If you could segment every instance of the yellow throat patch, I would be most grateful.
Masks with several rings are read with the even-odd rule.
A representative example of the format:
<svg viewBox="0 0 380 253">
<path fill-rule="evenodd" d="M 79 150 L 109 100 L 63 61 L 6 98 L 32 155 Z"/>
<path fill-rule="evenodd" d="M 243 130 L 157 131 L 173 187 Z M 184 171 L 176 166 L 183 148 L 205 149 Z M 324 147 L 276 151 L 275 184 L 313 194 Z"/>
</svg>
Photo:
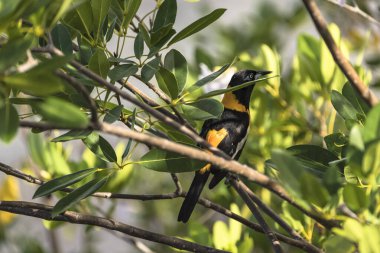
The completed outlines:
<svg viewBox="0 0 380 253">
<path fill-rule="evenodd" d="M 249 109 L 239 102 L 237 98 L 236 99 L 236 95 L 231 92 L 229 92 L 225 94 L 222 100 L 222 102 L 224 106 L 224 108 L 241 112 L 247 112 Z"/>
</svg>

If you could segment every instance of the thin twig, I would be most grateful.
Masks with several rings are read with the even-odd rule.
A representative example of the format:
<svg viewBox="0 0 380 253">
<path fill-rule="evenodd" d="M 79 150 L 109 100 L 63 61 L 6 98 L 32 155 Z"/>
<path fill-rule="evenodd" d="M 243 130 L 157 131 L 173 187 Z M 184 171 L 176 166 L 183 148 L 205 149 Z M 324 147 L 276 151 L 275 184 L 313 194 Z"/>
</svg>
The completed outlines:
<svg viewBox="0 0 380 253">
<path fill-rule="evenodd" d="M 362 81 L 355 70 L 343 54 L 335 42 L 328 29 L 327 24 L 323 17 L 314 0 L 302 0 L 313 21 L 317 29 L 327 46 L 330 52 L 336 63 L 349 81 L 357 91 L 360 95 L 370 106 L 374 106 L 378 101 L 377 97 L 371 91 Z"/>
<path fill-rule="evenodd" d="M 254 203 L 270 217 L 275 221 L 296 240 L 304 240 L 298 233 L 268 206 L 263 203 L 260 198 L 249 189 L 247 185 L 246 185 L 241 181 L 237 181 L 237 184 L 247 193 Z"/>
<path fill-rule="evenodd" d="M 91 215 L 87 215 L 71 211 L 67 211 L 53 218 L 51 212 L 53 207 L 46 205 L 29 202 L 19 201 L 0 201 L 0 210 L 12 213 L 33 217 L 39 218 L 47 220 L 62 221 L 77 224 L 91 225 L 121 232 L 121 233 L 166 245 L 179 249 L 195 252 L 200 252 L 209 253 L 214 252 L 218 253 L 227 252 L 227 251 L 220 250 L 184 240 L 179 238 L 156 233 L 145 230 L 110 219 Z"/>
<path fill-rule="evenodd" d="M 141 98 L 145 103 L 152 107 L 159 107 L 160 105 L 153 100 L 148 96 L 129 82 L 120 80 L 119 79 L 118 83 L 125 87 L 130 91 Z M 164 108 L 158 108 L 157 110 L 166 116 L 176 121 L 177 120 L 176 116 L 171 113 Z"/>
<path fill-rule="evenodd" d="M 68 75 L 62 71 L 56 71 L 55 74 L 61 78 L 65 80 L 71 85 L 80 93 L 83 95 L 83 96 L 87 101 L 89 105 L 91 114 L 91 120 L 93 124 L 97 124 L 98 123 L 97 110 L 97 106 L 95 102 L 91 97 L 90 94 L 84 86 L 77 79 L 73 77 Z"/>
<path fill-rule="evenodd" d="M 159 98 L 160 98 L 168 104 L 169 104 L 171 103 L 171 99 L 163 92 L 154 85 L 152 83 L 144 81 L 140 75 L 133 75 L 133 77 L 134 77 L 143 83 L 155 93 L 157 94 Z"/>
<path fill-rule="evenodd" d="M 113 199 L 136 200 L 145 201 L 158 200 L 173 199 L 181 197 L 182 198 L 186 197 L 187 192 L 181 191 L 183 192 L 174 191 L 176 192 L 165 194 L 124 194 L 120 193 L 100 192 L 96 192 L 90 196 L 101 198 Z M 264 232 L 260 225 L 247 220 L 240 216 L 223 207 L 212 202 L 204 198 L 199 198 L 198 203 L 206 208 L 211 209 L 219 213 L 237 221 L 254 230 L 261 233 L 265 233 Z M 0 171 L 1 171 L 9 175 L 14 176 L 28 182 L 39 185 L 43 184 L 44 182 L 30 175 L 24 173 L 0 162 Z M 288 244 L 305 250 L 308 252 L 318 253 L 322 252 L 322 251 L 310 243 L 292 239 L 279 233 L 276 233 L 277 238 L 282 241 Z M 73 190 L 69 188 L 65 188 L 60 190 L 66 192 L 70 192 Z"/>
<path fill-rule="evenodd" d="M 256 219 L 263 229 L 265 234 L 271 242 L 272 247 L 275 253 L 282 253 L 283 251 L 281 247 L 280 243 L 275 234 L 267 224 L 255 204 L 247 193 L 241 186 L 237 181 L 237 179 L 233 177 L 229 177 L 229 181 L 232 185 L 233 187 L 239 194 L 243 200 L 249 208 Z"/>
<path fill-rule="evenodd" d="M 171 173 L 171 176 L 176 187 L 176 192 L 179 194 L 181 194 L 183 190 L 182 189 L 181 183 L 180 183 L 178 178 L 176 174 L 175 173 Z"/>
<path fill-rule="evenodd" d="M 341 3 L 343 4 L 336 2 L 338 1 L 330 0 L 325 0 L 329 3 L 333 5 L 348 11 L 365 19 L 369 22 L 376 24 L 378 26 L 380 26 L 380 22 L 365 12 L 361 10 L 358 6 L 351 6 L 347 4 Z"/>
</svg>

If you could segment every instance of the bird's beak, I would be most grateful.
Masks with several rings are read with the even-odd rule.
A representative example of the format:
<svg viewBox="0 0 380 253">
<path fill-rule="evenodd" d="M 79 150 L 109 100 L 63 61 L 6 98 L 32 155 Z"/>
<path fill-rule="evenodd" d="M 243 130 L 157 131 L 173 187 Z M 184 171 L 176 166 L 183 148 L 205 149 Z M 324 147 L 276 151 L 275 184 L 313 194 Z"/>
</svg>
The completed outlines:
<svg viewBox="0 0 380 253">
<path fill-rule="evenodd" d="M 259 76 L 264 76 L 269 74 L 273 72 L 272 71 L 262 70 L 261 71 L 257 71 L 257 74 L 261 75 Z"/>
<path fill-rule="evenodd" d="M 256 71 L 255 79 L 258 79 L 262 77 L 271 73 L 272 73 L 272 71 L 262 70 L 258 71 Z"/>
</svg>

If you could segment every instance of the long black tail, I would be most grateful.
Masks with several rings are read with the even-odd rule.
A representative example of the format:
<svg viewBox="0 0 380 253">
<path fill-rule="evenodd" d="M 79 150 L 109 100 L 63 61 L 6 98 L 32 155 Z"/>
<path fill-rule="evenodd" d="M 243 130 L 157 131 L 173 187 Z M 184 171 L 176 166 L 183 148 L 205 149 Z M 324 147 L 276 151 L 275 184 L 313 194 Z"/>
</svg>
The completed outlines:
<svg viewBox="0 0 380 253">
<path fill-rule="evenodd" d="M 206 183 L 210 173 L 209 169 L 208 171 L 205 171 L 202 175 L 200 172 L 196 172 L 193 180 L 189 190 L 184 200 L 179 213 L 178 217 L 178 221 L 183 221 L 181 222 L 186 223 L 189 219 L 194 209 L 202 191 Z"/>
</svg>

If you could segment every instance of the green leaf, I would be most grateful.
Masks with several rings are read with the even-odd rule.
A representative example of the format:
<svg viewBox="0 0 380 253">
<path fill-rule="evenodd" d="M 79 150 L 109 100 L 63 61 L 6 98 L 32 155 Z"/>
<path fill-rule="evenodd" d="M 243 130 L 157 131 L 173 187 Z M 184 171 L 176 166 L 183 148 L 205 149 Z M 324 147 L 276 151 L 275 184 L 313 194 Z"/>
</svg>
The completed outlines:
<svg viewBox="0 0 380 253">
<path fill-rule="evenodd" d="M 156 58 L 152 60 L 151 61 L 144 65 L 141 71 L 141 77 L 144 82 L 149 82 L 154 75 L 155 75 L 159 68 L 160 59 L 158 58 Z"/>
<path fill-rule="evenodd" d="M 129 139 L 124 151 L 122 155 L 122 159 L 124 159 L 129 153 L 132 142 L 132 139 Z M 130 128 L 133 132 L 134 128 L 136 119 L 136 107 L 133 111 L 133 112 L 131 116 L 131 126 Z"/>
<path fill-rule="evenodd" d="M 219 249 L 223 250 L 224 249 L 229 249 L 229 248 L 231 244 L 229 231 L 227 225 L 222 221 L 216 221 L 213 226 L 213 242 L 216 248 Z"/>
<path fill-rule="evenodd" d="M 115 152 L 110 144 L 103 137 L 98 134 L 94 132 L 93 132 L 81 141 L 98 157 L 103 160 L 107 162 L 116 162 L 117 158 Z"/>
<path fill-rule="evenodd" d="M 344 201 L 350 209 L 357 212 L 366 209 L 369 205 L 370 203 L 368 198 L 366 194 L 366 189 L 357 187 L 357 186 L 352 184 L 348 184 L 344 187 L 343 192 L 343 199 Z"/>
<path fill-rule="evenodd" d="M 104 122 L 111 124 L 120 119 L 120 115 L 121 115 L 123 109 L 123 105 L 119 105 L 112 109 L 113 110 L 107 111 L 107 112 L 104 118 Z"/>
<path fill-rule="evenodd" d="M 367 103 L 358 93 L 352 86 L 348 81 L 344 86 L 342 90 L 342 93 L 343 95 L 361 114 L 366 115 L 369 111 L 371 109 L 369 105 Z"/>
<path fill-rule="evenodd" d="M 101 136 L 99 136 L 99 146 L 106 159 L 111 162 L 117 162 L 117 157 L 115 152 L 113 148 L 106 139 L 105 139 Z"/>
<path fill-rule="evenodd" d="M 320 181 L 311 174 L 309 173 L 302 173 L 299 178 L 299 180 L 301 183 L 301 190 L 304 201 L 305 200 L 311 204 L 316 205 L 320 207 L 324 207 L 328 202 L 330 196 L 328 191 L 322 185 Z"/>
<path fill-rule="evenodd" d="M 4 77 L 3 81 L 10 87 L 17 89 L 21 91 L 26 94 L 38 96 L 44 96 L 52 94 L 63 91 L 64 85 L 63 81 L 59 78 L 53 74 L 48 72 L 35 71 L 32 69 L 28 71 Z M 40 77 L 43 76 L 43 78 Z"/>
<path fill-rule="evenodd" d="M 125 15 L 123 24 L 121 25 L 125 27 L 124 28 L 128 29 L 128 27 L 133 18 L 136 14 L 141 4 L 142 0 L 130 0 L 126 1 L 126 6 L 124 10 Z"/>
<path fill-rule="evenodd" d="M 117 20 L 118 19 L 114 18 L 109 27 L 107 30 L 107 32 L 105 36 L 106 43 L 107 42 L 109 42 L 112 38 L 116 24 L 117 24 Z"/>
<path fill-rule="evenodd" d="M 357 116 L 359 113 L 353 106 L 343 95 L 338 92 L 334 90 L 332 90 L 331 95 L 331 101 L 334 107 L 341 117 L 346 120 L 357 120 Z"/>
<path fill-rule="evenodd" d="M 143 36 L 141 32 L 141 30 L 137 35 L 134 42 L 134 53 L 136 58 L 139 59 L 140 59 L 143 54 L 144 48 L 144 41 Z"/>
<path fill-rule="evenodd" d="M 221 16 L 222 16 L 226 9 L 217 9 L 215 10 L 209 14 L 199 19 L 183 29 L 168 43 L 168 47 L 169 46 L 190 36 L 195 33 L 196 33 L 205 28 L 215 21 Z"/>
<path fill-rule="evenodd" d="M 158 41 L 154 44 L 151 41 L 151 45 L 150 50 L 148 56 L 148 58 L 150 58 L 158 54 L 159 52 L 162 48 L 170 39 L 175 33 L 175 31 L 174 29 L 170 29 L 168 33 Z"/>
<path fill-rule="evenodd" d="M 232 64 L 226 64 L 217 71 L 199 80 L 193 85 L 189 88 L 190 93 L 191 92 L 214 80 L 227 70 L 230 66 Z"/>
<path fill-rule="evenodd" d="M 137 73 L 138 69 L 139 68 L 135 65 L 131 64 L 122 64 L 124 65 L 119 65 L 114 67 L 114 68 L 109 71 L 108 75 L 112 81 L 116 81 L 121 80 L 124 78 L 128 78 L 128 77 Z"/>
<path fill-rule="evenodd" d="M 61 50 L 65 55 L 67 55 L 71 54 L 73 50 L 71 36 L 69 31 L 64 24 L 57 24 L 54 28 L 51 33 L 53 41 L 54 46 Z"/>
<path fill-rule="evenodd" d="M 62 189 L 78 182 L 90 175 L 91 175 L 97 171 L 97 168 L 89 168 L 91 169 L 86 169 L 78 171 L 74 173 L 57 178 L 49 181 L 40 186 L 36 191 L 33 196 L 33 199 L 48 195 L 52 193 Z"/>
<path fill-rule="evenodd" d="M 324 137 L 324 140 L 328 149 L 336 155 L 338 156 L 341 154 L 342 150 L 342 148 L 348 144 L 348 139 L 344 134 L 340 133 L 334 133 Z"/>
<path fill-rule="evenodd" d="M 289 147 L 288 150 L 292 152 L 292 154 L 296 156 L 301 158 L 310 160 L 315 161 L 324 165 L 328 166 L 330 163 L 339 159 L 336 155 L 328 150 L 316 145 L 294 145 L 296 146 Z"/>
<path fill-rule="evenodd" d="M 89 61 L 89 69 L 93 71 L 97 74 L 101 76 L 102 78 L 106 78 L 110 67 L 107 57 L 104 51 L 100 49 L 96 49 L 95 53 L 92 56 Z"/>
<path fill-rule="evenodd" d="M 86 138 L 90 133 L 91 135 L 92 130 L 71 130 L 67 132 L 66 133 L 51 140 L 51 142 L 64 142 L 78 139 L 82 139 Z"/>
<path fill-rule="evenodd" d="M 207 98 L 205 99 L 198 100 L 190 104 L 186 104 L 182 106 L 183 111 L 187 117 L 193 120 L 205 120 L 213 118 L 219 118 L 221 115 L 224 109 L 224 107 L 222 103 L 214 99 Z"/>
<path fill-rule="evenodd" d="M 26 54 L 26 50 L 32 45 L 33 40 L 31 36 L 25 36 L 24 38 L 20 38 L 13 40 L 9 41 L 6 44 L 1 46 L 0 51 L 0 72 L 5 70 L 11 67 L 13 67 L 20 61 L 24 58 Z"/>
<path fill-rule="evenodd" d="M 363 158 L 362 163 L 362 167 L 361 171 L 363 176 L 366 177 L 370 176 L 371 173 L 375 175 L 378 175 L 380 171 L 380 141 L 376 141 L 376 142 L 370 144 L 366 149 Z"/>
<path fill-rule="evenodd" d="M 302 166 L 298 163 L 296 158 L 292 156 L 287 152 L 280 150 L 274 150 L 271 157 L 273 162 L 275 163 L 277 168 L 279 172 L 279 176 L 280 180 L 284 183 L 284 186 L 292 191 L 294 195 L 301 196 L 301 183 L 299 179 L 300 176 L 303 172 Z"/>
<path fill-rule="evenodd" d="M 172 49 L 166 54 L 164 62 L 164 67 L 174 74 L 175 77 L 177 81 L 179 92 L 182 92 L 185 86 L 187 78 L 188 68 L 187 62 L 184 56 L 178 51 L 174 49 Z"/>
<path fill-rule="evenodd" d="M 149 34 L 148 29 L 145 25 L 144 23 L 139 23 L 139 31 L 141 34 L 146 44 L 149 48 L 152 46 L 151 43 L 150 35 Z"/>
<path fill-rule="evenodd" d="M 272 160 L 276 166 L 276 167 L 279 172 L 278 176 L 280 180 L 288 191 L 301 200 L 307 200 L 307 203 L 317 205 L 322 207 L 328 202 L 329 198 L 329 194 L 327 190 L 322 183 L 323 182 L 305 169 L 297 158 L 293 156 L 287 151 L 277 150 L 272 151 Z"/>
<path fill-rule="evenodd" d="M 246 233 L 243 238 L 238 245 L 238 251 L 236 252 L 243 253 L 251 253 L 253 251 L 254 245 L 254 239 L 250 237 L 248 233 Z"/>
<path fill-rule="evenodd" d="M 95 32 L 96 37 L 96 41 L 98 41 L 100 37 L 102 37 L 103 36 L 102 31 L 103 23 L 108 21 L 106 19 L 111 3 L 111 0 L 92 0 L 91 3 L 92 12 L 93 18 L 93 29 Z"/>
<path fill-rule="evenodd" d="M 211 240 L 211 235 L 209 230 L 207 226 L 199 223 L 195 221 L 188 223 L 188 232 L 192 240 L 193 240 L 198 243 L 205 245 L 211 245 L 212 241 Z"/>
<path fill-rule="evenodd" d="M 144 156 L 140 158 L 140 161 L 134 163 L 139 164 L 148 169 L 161 172 L 166 172 L 177 173 L 193 171 L 198 170 L 203 167 L 206 163 L 195 160 L 175 153 L 162 150 L 158 149 L 152 149 L 147 152 Z"/>
<path fill-rule="evenodd" d="M 352 172 L 350 168 L 349 167 L 345 167 L 344 172 L 345 179 L 347 182 L 348 183 L 353 184 L 355 185 L 359 183 L 358 177 L 354 174 Z"/>
<path fill-rule="evenodd" d="M 171 97 L 173 99 L 177 98 L 179 93 L 178 86 L 175 76 L 168 70 L 164 68 L 160 67 L 156 75 L 157 82 L 161 90 Z"/>
<path fill-rule="evenodd" d="M 107 181 L 109 177 L 105 177 L 101 178 L 97 178 L 91 181 L 76 189 L 72 192 L 67 195 L 57 202 L 52 211 L 52 216 L 54 217 L 65 211 L 78 202 L 92 194 L 102 187 Z"/>
<path fill-rule="evenodd" d="M 0 117 L 1 121 L 0 126 L 0 139 L 5 142 L 8 143 L 14 138 L 17 132 L 19 124 L 18 112 L 17 111 L 12 104 L 6 102 L 1 108 L 0 106 Z"/>
<path fill-rule="evenodd" d="M 374 107 L 371 110 L 368 114 L 364 127 L 363 132 L 363 138 L 365 142 L 368 142 L 372 140 L 380 137 L 380 104 L 379 104 Z"/>
<path fill-rule="evenodd" d="M 152 30 L 151 35 L 151 44 L 153 45 L 157 44 L 160 40 L 168 34 L 172 28 L 176 18 L 177 10 L 177 4 L 176 0 L 165 0 L 160 6 L 157 12 L 157 14 L 154 21 Z"/>
<path fill-rule="evenodd" d="M 89 120 L 87 116 L 77 107 L 71 103 L 65 101 L 61 99 L 53 97 L 48 97 L 42 102 L 35 105 L 35 108 L 39 114 L 43 117 L 43 119 L 54 124 L 55 125 L 63 127 L 70 127 L 83 128 L 88 126 Z"/>
<path fill-rule="evenodd" d="M 73 23 L 76 29 L 82 31 L 82 35 L 86 34 L 88 38 L 92 38 L 92 34 L 94 25 L 94 21 L 92 9 L 92 5 L 91 5 L 90 1 L 87 1 L 79 6 L 79 7 L 75 9 L 79 19 L 78 22 Z"/>
</svg>

